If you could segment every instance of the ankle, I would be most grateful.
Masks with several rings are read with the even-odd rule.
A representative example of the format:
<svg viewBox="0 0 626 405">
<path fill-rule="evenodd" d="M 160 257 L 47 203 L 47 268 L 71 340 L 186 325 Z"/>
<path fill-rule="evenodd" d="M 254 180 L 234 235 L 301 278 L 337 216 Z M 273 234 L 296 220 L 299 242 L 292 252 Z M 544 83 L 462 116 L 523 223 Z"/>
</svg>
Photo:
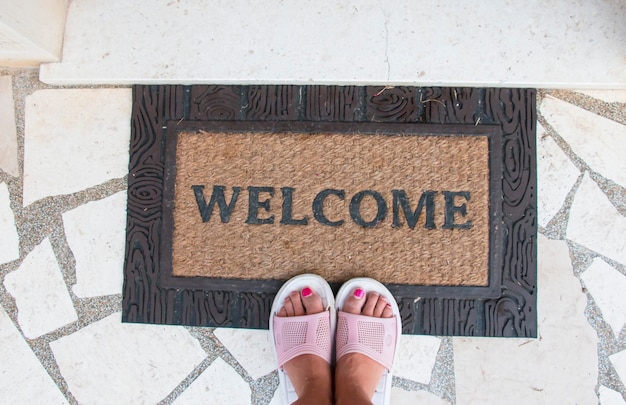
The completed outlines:
<svg viewBox="0 0 626 405">
<path fill-rule="evenodd" d="M 340 358 L 337 364 L 335 374 L 335 402 L 338 404 L 371 404 L 374 393 L 384 370 L 382 366 L 370 358 L 360 353 L 349 353 Z"/>
<path fill-rule="evenodd" d="M 293 359 L 287 363 L 284 367 L 300 400 L 296 404 L 332 403 L 332 375 L 330 365 L 324 360 L 312 354 L 304 354 Z"/>
<path fill-rule="evenodd" d="M 361 386 L 354 384 L 348 383 L 350 384 L 343 384 L 340 389 L 338 386 L 335 393 L 334 402 L 337 405 L 371 405 L 372 403 L 371 397 L 365 392 Z"/>
<path fill-rule="evenodd" d="M 328 380 L 320 378 L 311 378 L 305 380 L 306 387 L 304 390 L 298 393 L 298 400 L 291 405 L 330 405 L 333 403 L 332 398 L 332 386 Z"/>
</svg>

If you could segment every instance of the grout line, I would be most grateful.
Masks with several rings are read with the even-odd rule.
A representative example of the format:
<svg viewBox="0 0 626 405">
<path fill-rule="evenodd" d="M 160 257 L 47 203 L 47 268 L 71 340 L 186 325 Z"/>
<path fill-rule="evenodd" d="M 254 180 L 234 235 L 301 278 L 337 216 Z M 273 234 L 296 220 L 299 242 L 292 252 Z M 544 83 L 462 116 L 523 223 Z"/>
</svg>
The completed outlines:
<svg viewBox="0 0 626 405">
<path fill-rule="evenodd" d="M 593 113 L 607 119 L 626 125 L 626 104 L 617 102 L 606 102 L 578 92 L 569 90 L 544 90 L 544 93 L 561 100 Z"/>
<path fill-rule="evenodd" d="M 456 394 L 456 378 L 454 362 L 454 354 L 453 337 L 448 336 L 446 337 L 441 337 L 441 343 L 432 372 L 431 380 L 429 383 L 429 391 L 438 396 L 449 401 L 451 405 L 456 405 L 457 401 Z"/>
<path fill-rule="evenodd" d="M 252 405 L 265 405 L 269 404 L 275 395 L 277 395 L 277 391 L 279 384 L 278 373 L 275 371 L 265 376 L 261 377 L 255 381 L 250 385 L 252 390 Z"/>
<path fill-rule="evenodd" d="M 18 310 L 14 297 L 5 290 L 4 285 L 0 285 L 0 304 L 5 310 L 36 357 L 69 403 L 74 404 L 78 403 L 61 373 L 50 347 L 49 343 L 71 334 L 121 309 L 121 295 L 95 297 L 82 299 L 75 296 L 70 288 L 76 281 L 74 256 L 66 239 L 62 218 L 62 213 L 92 201 L 108 197 L 117 192 L 127 189 L 127 177 L 114 179 L 78 192 L 65 195 L 47 197 L 23 208 L 22 194 L 23 192 L 25 121 L 26 98 L 38 90 L 65 88 L 99 88 L 105 86 L 72 86 L 56 87 L 46 85 L 38 81 L 37 70 L 24 70 L 10 73 L 13 79 L 13 88 L 16 124 L 19 177 L 13 177 L 0 171 L 0 181 L 6 183 L 9 189 L 11 205 L 20 242 L 20 258 L 12 262 L 0 266 L 0 278 L 4 279 L 7 274 L 18 269 L 28 254 L 46 238 L 50 239 L 56 261 L 60 268 L 67 289 L 79 319 L 35 339 L 28 339 L 24 335 L 17 318 Z"/>
<path fill-rule="evenodd" d="M 244 368 L 213 333 L 214 328 L 206 327 L 190 327 L 185 327 L 194 338 L 198 340 L 201 346 L 206 353 L 208 357 L 189 374 L 169 395 L 159 402 L 160 405 L 169 405 L 177 398 L 218 358 L 220 358 L 235 370 L 244 381 L 249 384 L 252 392 L 253 401 L 252 405 L 259 405 L 270 402 L 272 395 L 267 401 L 268 387 L 272 394 L 278 385 L 277 374 L 273 372 L 254 381 Z"/>
<path fill-rule="evenodd" d="M 55 236 L 57 243 L 55 247 L 55 252 L 65 252 L 71 250 L 65 238 L 65 233 L 62 218 L 62 214 L 90 202 L 97 201 L 111 196 L 127 189 L 127 176 L 122 178 L 112 179 L 104 183 L 70 194 L 45 197 L 25 207 L 21 206 L 21 198 L 11 193 L 11 198 L 16 224 L 20 238 L 20 261 L 24 259 L 46 237 Z M 62 256 L 67 258 L 68 254 Z"/>
<path fill-rule="evenodd" d="M 545 129 L 547 133 L 557 144 L 575 166 L 582 173 L 588 172 L 590 176 L 609 200 L 622 215 L 626 216 L 626 189 L 613 181 L 604 177 L 593 170 L 583 159 L 576 155 L 569 145 L 549 123 L 543 115 L 540 109 L 540 101 L 538 98 L 538 108 L 537 115 L 538 121 Z"/>
<path fill-rule="evenodd" d="M 598 372 L 596 390 L 596 394 L 598 394 L 599 385 L 603 385 L 616 391 L 624 395 L 626 388 L 620 377 L 617 374 L 609 358 L 610 355 L 621 351 L 626 350 L 626 328 L 622 328 L 622 334 L 616 338 L 610 325 L 604 320 L 603 315 L 593 296 L 585 287 L 584 282 L 580 279 L 580 275 L 587 269 L 593 260 L 597 257 L 606 261 L 619 271 L 626 276 L 626 266 L 620 265 L 572 241 L 566 240 L 569 250 L 574 274 L 579 280 L 581 287 L 587 298 L 587 304 L 584 313 L 589 323 L 597 333 L 598 339 L 597 349 L 598 357 Z"/>
<path fill-rule="evenodd" d="M 187 388 L 209 367 L 217 357 L 207 356 L 186 378 L 181 381 L 179 385 L 174 388 L 165 398 L 158 402 L 159 405 L 169 405 L 175 401 L 184 391 Z"/>
<path fill-rule="evenodd" d="M 539 90 L 537 105 L 537 114 L 538 120 L 552 138 L 580 172 L 578 179 L 568 194 L 562 206 L 544 229 L 540 229 L 547 237 L 564 240 L 568 246 L 574 275 L 578 278 L 582 288 L 587 297 L 587 303 L 584 314 L 587 320 L 597 333 L 598 339 L 597 349 L 598 353 L 598 372 L 596 390 L 598 396 L 599 385 L 604 385 L 619 392 L 623 395 L 626 390 L 609 359 L 609 355 L 626 349 L 626 333 L 616 340 L 610 326 L 605 322 L 601 311 L 590 292 L 586 290 L 580 276 L 589 266 L 594 258 L 599 257 L 626 276 L 626 267 L 567 239 L 567 228 L 571 206 L 584 176 L 587 172 L 591 178 L 600 188 L 603 193 L 619 211 L 621 215 L 626 215 L 626 201 L 624 188 L 605 178 L 592 170 L 586 162 L 575 154 L 567 143 L 547 121 L 541 111 L 541 100 L 548 94 L 606 118 L 615 120 L 614 112 L 618 106 L 614 103 L 604 103 L 587 96 L 569 91 L 553 91 Z M 610 107 L 607 114 L 606 106 Z M 624 120 L 617 121 L 624 124 Z"/>
<path fill-rule="evenodd" d="M 409 392 L 414 391 L 425 391 L 430 392 L 436 395 L 429 389 L 429 385 L 422 383 L 406 379 L 401 377 L 393 376 L 393 380 L 392 387 L 399 388 Z"/>
<path fill-rule="evenodd" d="M 555 239 L 562 240 L 566 239 L 567 229 L 567 225 L 569 220 L 569 216 L 572 203 L 584 176 L 585 172 L 581 172 L 579 176 L 567 195 L 561 207 L 545 227 L 539 231 L 551 239 Z"/>
</svg>

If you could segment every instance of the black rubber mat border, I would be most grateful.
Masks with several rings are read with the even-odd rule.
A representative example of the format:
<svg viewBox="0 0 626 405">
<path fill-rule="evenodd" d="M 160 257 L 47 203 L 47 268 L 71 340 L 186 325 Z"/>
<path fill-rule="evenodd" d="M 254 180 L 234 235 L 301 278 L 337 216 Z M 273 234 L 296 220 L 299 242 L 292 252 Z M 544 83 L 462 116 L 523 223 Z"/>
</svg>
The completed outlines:
<svg viewBox="0 0 626 405">
<path fill-rule="evenodd" d="M 271 303 L 282 281 L 254 280 L 181 279 L 171 276 L 164 219 L 170 199 L 165 194 L 164 182 L 167 177 L 166 140 L 178 131 L 207 125 L 239 128 L 241 124 L 228 124 L 235 121 L 279 129 L 287 128 L 305 131 L 321 127 L 332 128 L 332 123 L 371 123 L 364 125 L 384 131 L 388 128 L 464 134 L 490 133 L 490 157 L 498 156 L 490 164 L 492 209 L 490 282 L 488 287 L 438 287 L 389 285 L 399 303 L 403 321 L 403 333 L 436 335 L 537 337 L 536 295 L 537 262 L 536 185 L 536 90 L 529 89 L 262 85 L 256 86 L 181 85 L 137 86 L 133 87 L 133 103 L 128 184 L 128 214 L 123 299 L 123 321 L 158 324 L 258 328 L 267 328 Z"/>
</svg>

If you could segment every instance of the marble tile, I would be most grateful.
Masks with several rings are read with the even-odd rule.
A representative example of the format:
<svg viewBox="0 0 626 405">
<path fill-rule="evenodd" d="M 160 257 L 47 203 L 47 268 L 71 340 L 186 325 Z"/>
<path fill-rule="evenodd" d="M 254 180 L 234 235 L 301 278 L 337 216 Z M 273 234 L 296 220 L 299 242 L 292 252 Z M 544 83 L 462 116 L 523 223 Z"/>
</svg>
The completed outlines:
<svg viewBox="0 0 626 405">
<path fill-rule="evenodd" d="M 283 405 L 283 404 L 279 389 L 276 389 L 273 396 L 271 401 L 270 401 L 269 405 Z"/>
<path fill-rule="evenodd" d="M 184 327 L 121 323 L 121 313 L 115 313 L 105 318 L 95 322 L 72 334 L 51 342 L 50 345 L 62 375 L 67 382 L 70 391 L 79 403 L 99 404 L 138 403 L 156 403 L 164 398 L 207 357 L 196 339 L 191 336 Z"/>
<path fill-rule="evenodd" d="M 585 317 L 586 296 L 582 291 L 580 283 L 574 275 L 566 242 L 550 240 L 539 234 L 538 249 L 538 283 L 541 287 L 538 297 L 538 339 L 468 338 L 453 338 L 457 403 L 466 405 L 485 404 L 597 404 L 595 389 L 598 373 L 597 334 Z M 574 357 L 576 366 L 571 362 Z"/>
<path fill-rule="evenodd" d="M 99 201 L 93 201 L 66 212 L 62 216 L 67 240 L 76 260 L 76 276 L 77 282 L 72 288 L 73 292 L 80 298 L 122 293 L 124 253 L 125 245 L 126 213 L 126 191 L 122 191 Z"/>
<path fill-rule="evenodd" d="M 78 318 L 51 245 L 47 237 L 28 254 L 18 269 L 6 275 L 4 280 L 4 284 L 7 290 L 15 299 L 18 310 L 18 321 L 25 336 L 31 340 L 77 320 Z"/>
<path fill-rule="evenodd" d="M 626 149 L 626 126 L 550 96 L 546 96 L 540 106 L 540 110 L 546 120 L 567 143 L 572 148 L 573 152 L 588 164 L 592 170 L 596 171 L 604 177 L 610 179 L 626 188 L 626 160 L 623 153 Z"/>
<path fill-rule="evenodd" d="M 208 403 L 219 404 L 251 404 L 251 391 L 250 387 L 234 369 L 219 357 L 173 402 L 175 405 Z"/>
<path fill-rule="evenodd" d="M 17 138 L 15 116 L 12 82 L 12 76 L 0 76 L 0 169 L 11 176 L 18 177 L 19 175 Z"/>
<path fill-rule="evenodd" d="M 397 387 L 393 387 L 391 393 L 391 403 L 395 405 L 413 405 L 417 404 L 438 405 L 450 405 L 450 402 L 438 397 L 430 392 L 424 391 L 406 391 Z"/>
<path fill-rule="evenodd" d="M 19 247 L 19 236 L 15 222 L 15 218 L 10 206 L 10 194 L 7 185 L 4 183 L 0 183 L 0 245 L 3 249 L 0 249 L 0 265 L 20 258 Z"/>
<path fill-rule="evenodd" d="M 584 94 L 597 99 L 610 103 L 617 102 L 622 103 L 626 103 L 626 90 L 577 90 L 578 93 Z"/>
<path fill-rule="evenodd" d="M 618 337 L 626 322 L 626 296 L 624 293 L 626 290 L 626 277 L 600 258 L 595 258 L 590 266 L 580 276 L 592 296 L 602 312 L 603 319 L 611 326 L 616 338 Z"/>
<path fill-rule="evenodd" d="M 402 335 L 400 346 L 395 366 L 393 371 L 393 375 L 424 384 L 429 384 L 431 377 L 433 368 L 435 364 L 436 358 L 441 342 L 440 338 L 429 336 Z"/>
<path fill-rule="evenodd" d="M 585 174 L 576 194 L 570 210 L 570 214 L 566 234 L 567 238 L 586 247 L 621 263 L 626 264 L 626 226 L 626 218 L 619 213 L 588 174 Z"/>
<path fill-rule="evenodd" d="M 2 396 L 1 402 L 7 404 L 64 404 L 68 403 L 53 381 L 14 325 L 6 312 L 0 306 L 0 358 L 0 392 Z"/>
<path fill-rule="evenodd" d="M 40 90 L 27 97 L 26 104 L 25 149 L 23 204 L 26 206 L 43 197 L 73 193 L 102 183 L 110 179 L 123 177 L 128 171 L 131 101 L 131 89 L 54 89 Z"/>
<path fill-rule="evenodd" d="M 276 369 L 276 362 L 269 332 L 265 330 L 238 329 L 232 328 L 217 328 L 214 332 L 215 335 L 248 373 L 255 380 L 272 372 Z"/>
<path fill-rule="evenodd" d="M 430 85 L 517 85 L 547 87 L 626 87 L 626 71 L 622 52 L 614 39 L 626 37 L 626 29 L 620 16 L 624 14 L 624 5 L 619 2 L 566 0 L 547 13 L 544 2 L 536 0 L 496 8 L 489 2 L 468 3 L 412 2 L 366 0 L 353 4 L 324 0 L 304 4 L 272 0 L 261 3 L 239 0 L 205 6 L 203 1 L 172 2 L 168 0 L 154 0 L 149 8 L 140 0 L 73 0 L 69 8 L 66 23 L 63 58 L 60 63 L 42 64 L 40 72 L 41 81 L 52 84 L 137 83 L 260 83 L 345 84 L 352 83 Z"/>
<path fill-rule="evenodd" d="M 604 386 L 600 386 L 599 391 L 600 405 L 626 405 L 626 400 L 625 402 L 621 394 Z"/>
<path fill-rule="evenodd" d="M 622 383 L 626 385 L 626 350 L 619 352 L 609 356 L 610 360 L 618 374 L 622 382 Z"/>
<path fill-rule="evenodd" d="M 540 226 L 546 226 L 562 206 L 569 192 L 576 182 L 580 172 L 555 142 L 552 137 L 548 136 L 543 126 L 537 123 L 537 166 L 538 188 L 538 222 Z"/>
</svg>

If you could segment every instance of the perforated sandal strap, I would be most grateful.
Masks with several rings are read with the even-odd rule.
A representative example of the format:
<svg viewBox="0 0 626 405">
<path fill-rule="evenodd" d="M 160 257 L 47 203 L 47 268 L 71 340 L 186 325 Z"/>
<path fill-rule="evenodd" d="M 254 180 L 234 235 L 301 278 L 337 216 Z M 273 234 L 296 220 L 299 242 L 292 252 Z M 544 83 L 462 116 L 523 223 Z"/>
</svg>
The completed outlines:
<svg viewBox="0 0 626 405">
<path fill-rule="evenodd" d="M 318 356 L 331 363 L 331 339 L 330 312 L 329 310 L 316 314 L 293 317 L 282 317 L 274 316 L 273 326 L 278 362 L 278 366 L 281 367 L 287 362 L 297 356 L 304 354 L 313 354 Z"/>
<path fill-rule="evenodd" d="M 347 313 L 338 310 L 336 345 L 337 360 L 349 353 L 360 353 L 366 355 L 385 367 L 388 371 L 392 369 L 395 352 L 397 336 L 397 320 L 396 316 L 389 318 L 379 318 Z"/>
</svg>

